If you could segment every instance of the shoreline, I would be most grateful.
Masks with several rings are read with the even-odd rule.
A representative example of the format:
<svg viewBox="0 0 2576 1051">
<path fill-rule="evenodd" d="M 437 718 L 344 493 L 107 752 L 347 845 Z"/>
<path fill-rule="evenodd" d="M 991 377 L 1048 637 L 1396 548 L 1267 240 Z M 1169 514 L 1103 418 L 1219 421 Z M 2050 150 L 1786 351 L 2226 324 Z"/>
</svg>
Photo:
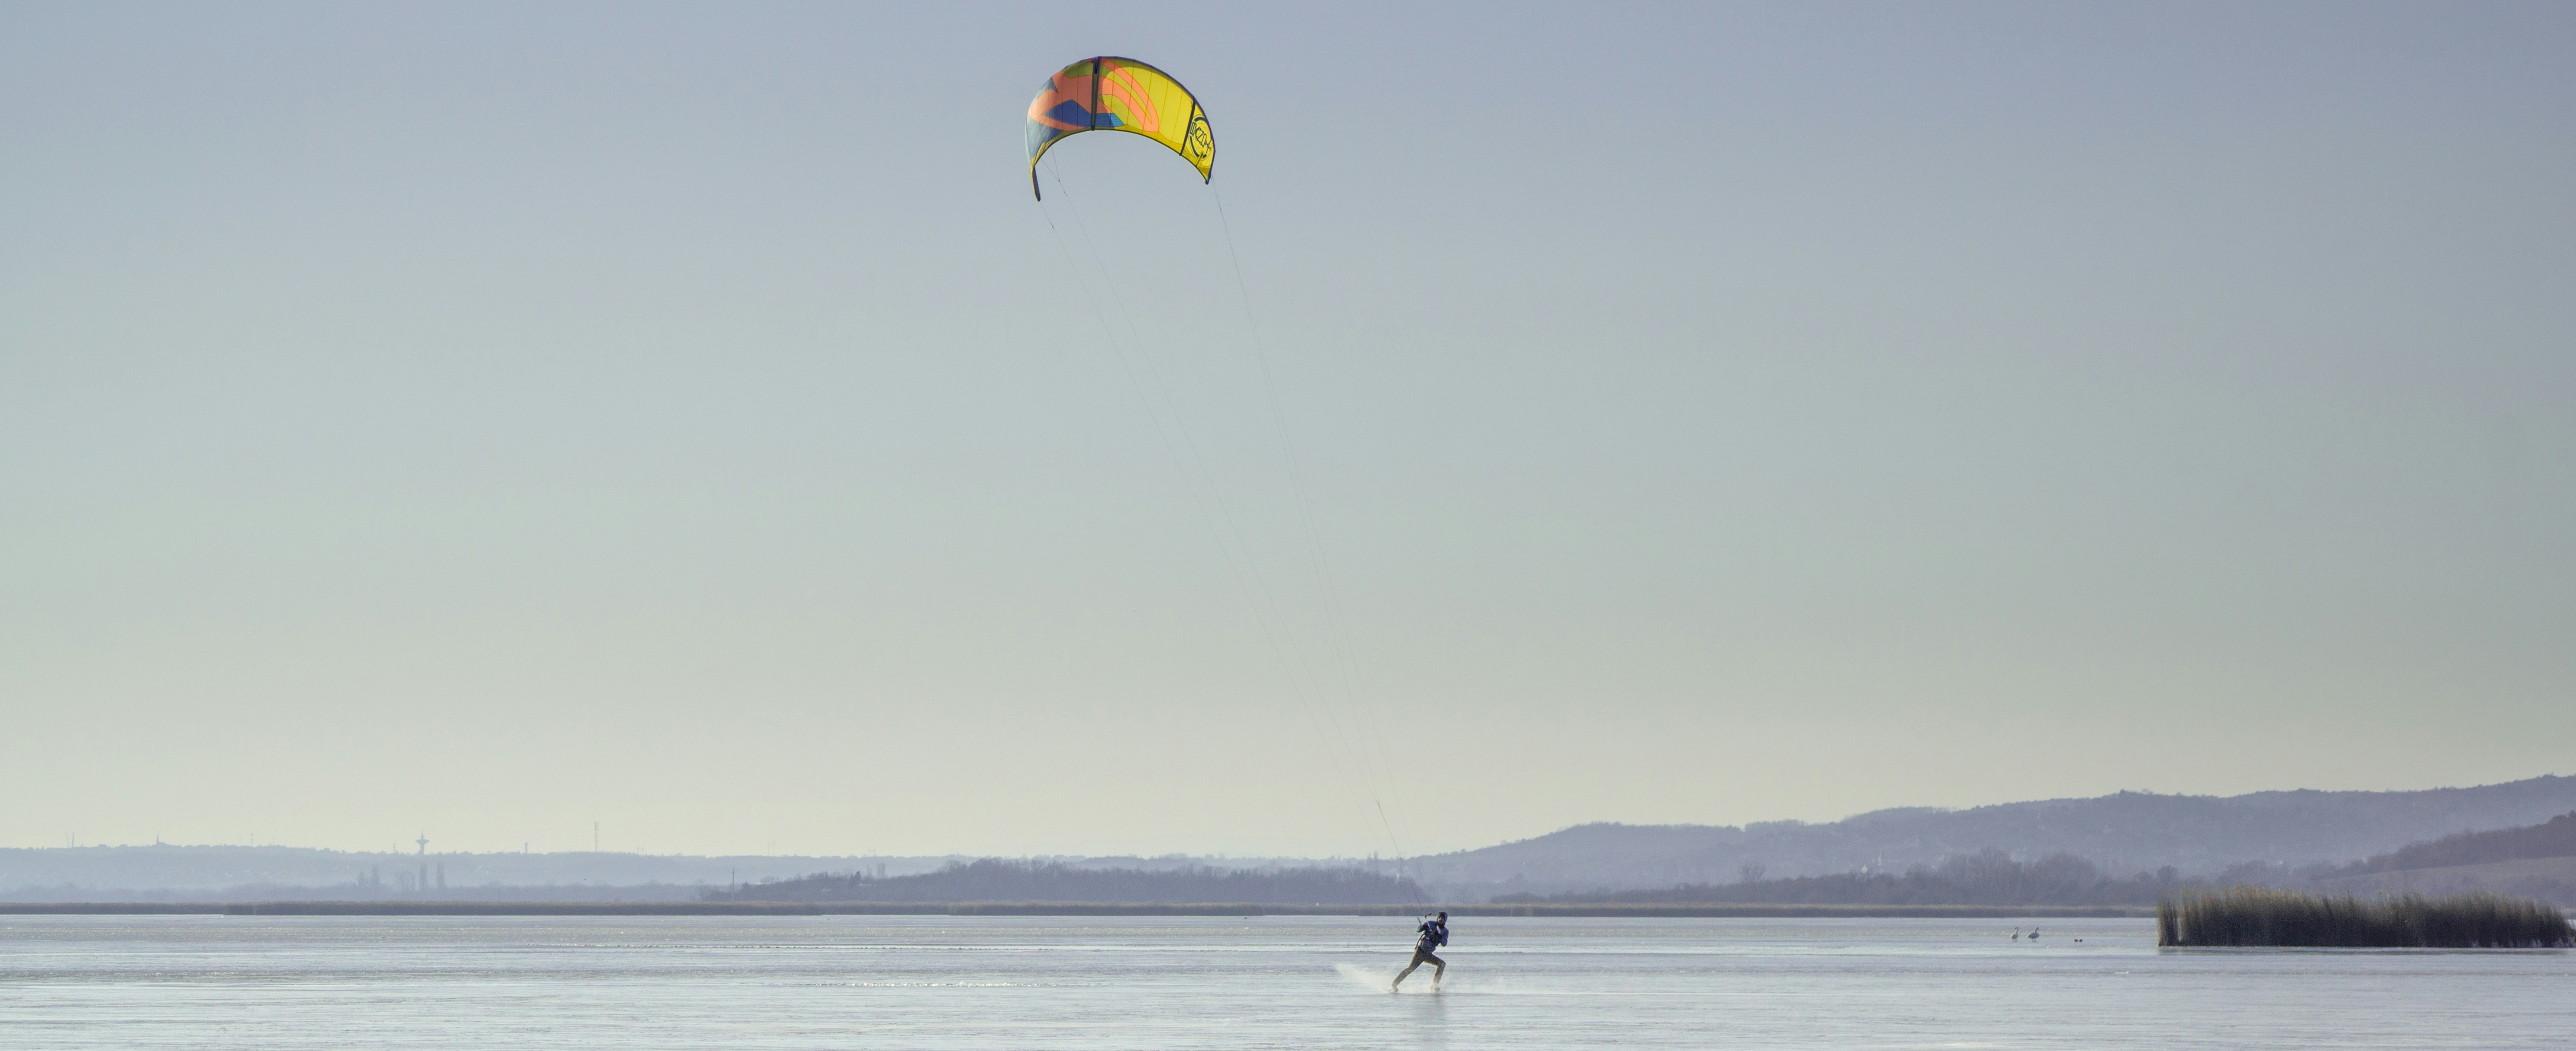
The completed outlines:
<svg viewBox="0 0 2576 1051">
<path fill-rule="evenodd" d="M 0 915 L 434 916 L 814 916 L 837 915 L 1004 916 L 1411 916 L 1439 909 L 1464 917 L 1612 918 L 2153 918 L 2153 906 L 1814 905 L 1461 904 L 1381 905 L 1300 905 L 1228 903 L 903 902 L 636 902 L 268 901 L 224 903 L 95 902 L 0 903 Z"/>
</svg>

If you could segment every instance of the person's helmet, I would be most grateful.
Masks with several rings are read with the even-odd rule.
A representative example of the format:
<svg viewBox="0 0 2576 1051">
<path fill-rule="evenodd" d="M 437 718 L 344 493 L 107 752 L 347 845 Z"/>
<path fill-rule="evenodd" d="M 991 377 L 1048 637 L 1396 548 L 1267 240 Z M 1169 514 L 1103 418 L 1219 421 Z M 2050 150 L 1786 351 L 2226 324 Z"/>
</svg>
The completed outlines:
<svg viewBox="0 0 2576 1051">
<path fill-rule="evenodd" d="M 1444 910 L 1437 914 L 1439 919 L 1445 921 L 1447 914 Z"/>
</svg>

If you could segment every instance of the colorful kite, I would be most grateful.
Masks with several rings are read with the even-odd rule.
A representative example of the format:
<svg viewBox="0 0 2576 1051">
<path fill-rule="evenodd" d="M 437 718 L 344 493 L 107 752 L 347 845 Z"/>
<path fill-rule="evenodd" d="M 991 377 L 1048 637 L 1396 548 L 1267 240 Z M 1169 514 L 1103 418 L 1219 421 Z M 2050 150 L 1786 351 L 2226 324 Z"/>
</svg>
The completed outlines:
<svg viewBox="0 0 2576 1051">
<path fill-rule="evenodd" d="M 1094 130 L 1118 130 L 1142 135 L 1164 144 L 1194 166 L 1205 181 L 1212 178 L 1213 140 L 1206 116 L 1192 94 L 1174 78 L 1149 65 L 1125 58 L 1102 56 L 1070 64 L 1051 77 L 1029 107 L 1026 137 L 1033 193 L 1038 191 L 1036 163 L 1053 144 L 1071 135 Z"/>
</svg>

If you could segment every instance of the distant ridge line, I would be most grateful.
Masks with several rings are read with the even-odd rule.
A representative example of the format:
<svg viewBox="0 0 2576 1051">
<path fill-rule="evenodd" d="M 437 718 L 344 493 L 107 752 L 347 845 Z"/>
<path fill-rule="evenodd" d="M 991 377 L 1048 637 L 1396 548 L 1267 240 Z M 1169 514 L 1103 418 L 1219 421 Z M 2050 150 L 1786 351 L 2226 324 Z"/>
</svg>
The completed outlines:
<svg viewBox="0 0 2576 1051">
<path fill-rule="evenodd" d="M 1741 826 L 1581 824 L 1529 839 L 1412 859 L 1408 873 L 1442 897 L 1605 892 L 1739 882 L 1748 872 L 1780 877 L 1908 871 L 1993 847 L 2026 862 L 2064 853 L 2084 858 L 2119 878 L 2173 867 L 2181 875 L 2241 883 L 2269 872 L 2317 864 L 2343 864 L 2448 835 L 2530 825 L 2576 810 L 2576 778 L 2547 775 L 2491 785 L 2404 791 L 2265 791 L 2225 797 L 2119 792 L 2103 796 L 2002 803 L 1956 810 L 1919 807 L 1882 809 L 1827 823 L 1757 822 Z"/>
</svg>

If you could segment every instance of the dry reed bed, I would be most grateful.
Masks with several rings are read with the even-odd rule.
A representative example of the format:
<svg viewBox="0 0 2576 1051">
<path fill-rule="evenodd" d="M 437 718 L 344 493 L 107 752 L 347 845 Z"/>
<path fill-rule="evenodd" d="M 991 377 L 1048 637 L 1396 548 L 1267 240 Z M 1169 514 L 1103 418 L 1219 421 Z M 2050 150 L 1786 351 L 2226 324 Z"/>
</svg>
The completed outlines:
<svg viewBox="0 0 2576 1051">
<path fill-rule="evenodd" d="M 2314 895 L 2269 888 L 2236 887 L 2186 892 L 2166 899 L 2158 905 L 2159 946 L 2390 948 L 2543 948 L 2576 946 L 2576 931 L 2560 909 L 2535 900 L 2483 892 L 2430 898 L 2415 894 L 2364 900 L 2351 895 Z"/>
</svg>

